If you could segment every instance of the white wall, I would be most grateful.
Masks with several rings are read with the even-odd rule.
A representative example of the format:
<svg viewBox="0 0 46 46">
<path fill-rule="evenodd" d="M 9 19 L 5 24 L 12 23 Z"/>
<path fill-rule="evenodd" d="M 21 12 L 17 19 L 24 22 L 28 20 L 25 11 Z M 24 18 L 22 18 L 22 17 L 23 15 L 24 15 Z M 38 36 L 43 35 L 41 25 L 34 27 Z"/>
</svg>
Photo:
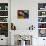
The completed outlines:
<svg viewBox="0 0 46 46">
<path fill-rule="evenodd" d="M 11 11 L 12 15 L 11 13 L 12 18 L 11 16 L 12 21 L 10 22 L 14 22 L 15 26 L 16 24 L 16 29 L 19 30 L 28 30 L 29 26 L 32 25 L 33 19 L 32 21 L 33 18 L 31 17 L 35 16 L 31 13 L 33 12 L 32 9 L 32 5 L 31 7 L 32 1 L 27 0 L 23 1 L 25 0 L 12 0 L 11 3 Z M 20 9 L 25 10 L 29 10 L 29 19 L 17 19 L 17 10 L 22 10 Z M 31 3 L 31 4 L 30 5 L 30 3 Z"/>
<path fill-rule="evenodd" d="M 38 26 L 38 17 L 37 19 L 38 15 L 38 3 L 46 3 L 46 0 L 11 0 L 11 22 L 15 24 L 13 25 L 16 25 L 16 29 L 17 29 L 15 32 L 16 35 L 18 33 L 16 33 L 17 31 L 20 35 L 20 31 L 21 29 L 24 34 L 26 34 L 27 29 L 29 32 L 28 28 L 29 26 L 33 24 L 35 26 L 35 30 L 32 31 L 32 34 L 34 38 L 33 39 L 33 46 L 42 46 L 43 46 L 44 41 L 43 43 L 43 38 L 38 38 L 38 28 L 37 30 Z M 25 20 L 21 19 L 23 20 L 17 19 L 17 10 L 22 10 L 20 9 L 24 10 L 25 10 L 25 9 L 30 11 L 29 14 L 30 18 L 29 16 L 29 19 L 23 19 Z M 24 33 L 24 32 L 25 32 L 26 33 Z M 29 34 L 30 34 L 31 33 L 29 33 Z M 41 45 L 41 44 L 42 44 L 42 45 Z"/>
<path fill-rule="evenodd" d="M 32 35 L 34 35 L 35 34 L 35 36 L 37 36 L 37 32 L 39 32 L 37 31 L 37 2 L 36 1 L 32 1 L 32 0 L 11 0 L 11 22 L 13 22 L 16 26 L 17 30 L 15 31 L 15 34 L 20 33 L 20 34 L 27 34 L 26 32 L 28 31 L 29 32 L 28 28 L 29 28 L 29 26 L 34 25 L 35 28 L 34 33 Z M 17 10 L 21 10 L 22 9 L 22 10 L 29 10 L 29 19 L 24 19 L 24 20 L 22 19 L 21 21 L 20 19 L 17 19 Z M 28 33 L 28 34 L 31 34 L 31 33 Z M 21 29 L 22 31 L 20 31 Z M 20 32 L 23 32 L 23 33 Z M 33 5 L 34 4 L 34 5 Z M 16 32 L 17 32 L 17 33 Z M 24 33 L 25 32 L 25 33 Z"/>
</svg>

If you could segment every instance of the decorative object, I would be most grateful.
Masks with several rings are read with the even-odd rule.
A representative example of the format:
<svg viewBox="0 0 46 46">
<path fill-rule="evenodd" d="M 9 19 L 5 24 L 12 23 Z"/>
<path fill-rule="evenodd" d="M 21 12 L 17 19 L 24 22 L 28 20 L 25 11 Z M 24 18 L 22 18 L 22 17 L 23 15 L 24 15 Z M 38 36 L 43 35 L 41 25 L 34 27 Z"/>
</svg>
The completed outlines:
<svg viewBox="0 0 46 46">
<path fill-rule="evenodd" d="M 1 7 L 0 5 L 0 9 L 1 11 Z"/>
<path fill-rule="evenodd" d="M 35 27 L 32 25 L 30 27 L 29 25 L 29 30 L 34 30 Z"/>
<path fill-rule="evenodd" d="M 5 10 L 8 10 L 8 6 L 5 6 Z"/>
<path fill-rule="evenodd" d="M 45 12 L 42 12 L 42 15 L 45 15 Z"/>
<path fill-rule="evenodd" d="M 39 29 L 39 37 L 46 37 L 46 29 Z"/>
<path fill-rule="evenodd" d="M 11 24 L 11 30 L 16 30 L 16 26 L 12 23 Z"/>
<path fill-rule="evenodd" d="M 46 16 L 46 11 L 38 11 L 38 16 Z"/>
</svg>

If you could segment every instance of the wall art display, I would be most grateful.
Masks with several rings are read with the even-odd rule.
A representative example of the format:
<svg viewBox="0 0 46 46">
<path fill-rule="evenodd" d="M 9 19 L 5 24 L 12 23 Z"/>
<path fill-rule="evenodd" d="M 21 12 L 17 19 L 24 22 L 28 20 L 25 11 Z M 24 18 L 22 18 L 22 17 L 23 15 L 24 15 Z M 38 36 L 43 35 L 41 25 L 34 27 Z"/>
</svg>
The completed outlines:
<svg viewBox="0 0 46 46">
<path fill-rule="evenodd" d="M 17 14 L 18 19 L 24 19 L 29 18 L 29 10 L 19 10 L 18 9 Z"/>
<path fill-rule="evenodd" d="M 39 29 L 39 34 L 38 32 L 39 36 L 40 37 L 46 37 L 46 29 Z"/>
</svg>

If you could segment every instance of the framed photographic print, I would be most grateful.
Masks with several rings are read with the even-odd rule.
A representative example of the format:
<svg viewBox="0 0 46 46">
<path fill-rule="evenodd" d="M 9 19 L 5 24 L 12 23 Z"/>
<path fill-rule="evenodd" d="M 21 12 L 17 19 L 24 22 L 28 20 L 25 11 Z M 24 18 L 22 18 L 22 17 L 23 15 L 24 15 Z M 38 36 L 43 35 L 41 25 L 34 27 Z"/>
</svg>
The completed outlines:
<svg viewBox="0 0 46 46">
<path fill-rule="evenodd" d="M 29 10 L 18 10 L 17 13 L 17 18 L 20 19 L 28 19 L 29 17 Z"/>
</svg>

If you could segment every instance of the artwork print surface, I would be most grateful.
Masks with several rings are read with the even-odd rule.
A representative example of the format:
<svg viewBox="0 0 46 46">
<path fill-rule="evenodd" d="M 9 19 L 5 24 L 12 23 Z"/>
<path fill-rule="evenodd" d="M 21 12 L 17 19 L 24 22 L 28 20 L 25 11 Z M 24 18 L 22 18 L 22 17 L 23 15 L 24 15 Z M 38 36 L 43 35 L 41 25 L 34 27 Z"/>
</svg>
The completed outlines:
<svg viewBox="0 0 46 46">
<path fill-rule="evenodd" d="M 19 10 L 17 11 L 18 19 L 24 19 L 29 18 L 29 10 Z"/>
</svg>

